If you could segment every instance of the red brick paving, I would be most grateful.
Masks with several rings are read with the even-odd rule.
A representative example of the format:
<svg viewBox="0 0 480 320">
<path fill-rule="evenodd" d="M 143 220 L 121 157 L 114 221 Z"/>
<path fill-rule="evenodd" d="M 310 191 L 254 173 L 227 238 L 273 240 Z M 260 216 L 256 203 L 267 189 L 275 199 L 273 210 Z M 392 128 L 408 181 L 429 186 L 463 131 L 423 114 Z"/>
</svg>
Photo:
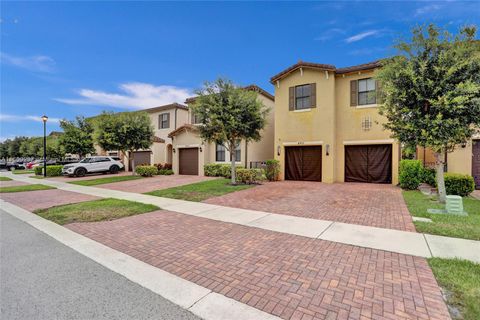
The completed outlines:
<svg viewBox="0 0 480 320">
<path fill-rule="evenodd" d="M 433 274 L 424 258 L 358 247 L 242 226 L 165 211 L 157 211 L 112 221 L 69 224 L 68 228 L 159 268 L 256 308 L 286 319 L 449 319 L 448 312 Z"/>
<path fill-rule="evenodd" d="M 257 187 L 209 199 L 204 202 L 225 206 L 270 212 L 303 217 L 385 228 L 415 232 L 415 228 L 399 188 L 389 185 L 350 183 L 325 184 L 316 182 L 294 181 L 280 181 L 272 183 L 266 183 Z"/>
<path fill-rule="evenodd" d="M 143 193 L 163 189 L 170 188 L 183 185 L 210 180 L 216 178 L 202 176 L 182 175 L 161 175 L 148 178 L 142 179 L 119 182 L 100 185 L 98 187 L 115 190 L 122 191 L 139 193 Z"/>
<path fill-rule="evenodd" d="M 4 187 L 17 186 L 27 185 L 29 184 L 24 182 L 18 181 L 13 180 L 11 181 L 0 181 L 0 187 Z"/>
<path fill-rule="evenodd" d="M 23 192 L 7 193 L 0 193 L 0 198 L 13 204 L 23 208 L 29 211 L 33 211 L 37 209 L 42 209 L 65 204 L 82 202 L 86 201 L 95 200 L 100 198 L 88 195 L 56 189 L 51 189 L 49 190 L 44 190 Z"/>
</svg>

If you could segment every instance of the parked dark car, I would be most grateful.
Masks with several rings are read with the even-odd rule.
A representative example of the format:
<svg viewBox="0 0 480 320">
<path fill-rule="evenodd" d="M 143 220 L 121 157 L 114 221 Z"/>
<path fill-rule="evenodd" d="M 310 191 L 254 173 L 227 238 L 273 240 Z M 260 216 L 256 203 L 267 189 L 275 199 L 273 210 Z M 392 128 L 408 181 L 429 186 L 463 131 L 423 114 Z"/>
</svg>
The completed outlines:
<svg viewBox="0 0 480 320">
<path fill-rule="evenodd" d="M 11 170 L 18 169 L 23 169 L 24 167 L 24 166 L 15 162 L 8 162 L 3 160 L 1 161 L 0 162 L 0 169 L 5 169 L 9 171 Z"/>
</svg>

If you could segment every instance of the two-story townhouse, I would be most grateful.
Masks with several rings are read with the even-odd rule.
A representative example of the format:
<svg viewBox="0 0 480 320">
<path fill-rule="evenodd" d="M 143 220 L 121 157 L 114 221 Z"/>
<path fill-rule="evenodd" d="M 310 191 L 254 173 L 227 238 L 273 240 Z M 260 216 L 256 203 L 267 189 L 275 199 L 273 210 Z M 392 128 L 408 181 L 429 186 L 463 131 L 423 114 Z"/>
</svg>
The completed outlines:
<svg viewBox="0 0 480 320">
<path fill-rule="evenodd" d="M 281 163 L 281 179 L 298 180 L 321 181 L 328 183 L 341 182 L 398 183 L 398 166 L 401 155 L 400 143 L 391 138 L 391 133 L 383 128 L 383 124 L 386 119 L 378 113 L 378 107 L 381 102 L 380 85 L 374 78 L 374 70 L 380 67 L 379 61 L 343 68 L 337 68 L 332 65 L 305 62 L 301 61 L 270 78 L 275 88 L 275 156 Z M 480 136 L 476 136 L 470 142 L 457 148 L 446 156 L 448 172 L 464 173 L 473 175 L 478 189 L 480 186 Z M 417 158 L 427 163 L 434 161 L 431 152 L 418 147 Z"/>
<path fill-rule="evenodd" d="M 195 116 L 190 109 L 188 117 L 188 123 L 171 132 L 168 136 L 172 139 L 173 151 L 173 169 L 176 174 L 204 175 L 204 165 L 212 163 L 230 163 L 230 152 L 222 145 L 203 141 L 199 135 L 198 130 L 199 124 Z M 274 141 L 274 97 L 266 91 L 255 85 L 251 85 L 244 88 L 246 90 L 251 90 L 258 93 L 258 98 L 270 111 L 267 117 L 267 123 L 261 134 L 262 138 L 257 142 L 250 142 L 240 141 L 236 150 L 237 165 L 245 167 L 255 166 L 269 159 L 273 159 Z M 195 100 L 195 96 L 186 100 L 186 105 L 191 105 Z"/>
<path fill-rule="evenodd" d="M 327 183 L 340 182 L 354 182 L 397 183 L 398 178 L 399 144 L 390 137 L 390 133 L 383 130 L 382 123 L 384 119 L 378 112 L 378 84 L 373 78 L 373 71 L 380 66 L 378 62 L 338 69 L 332 65 L 302 62 L 301 61 L 271 78 L 271 82 L 275 87 L 275 156 L 281 163 L 281 179 L 292 180 L 322 181 Z"/>
</svg>

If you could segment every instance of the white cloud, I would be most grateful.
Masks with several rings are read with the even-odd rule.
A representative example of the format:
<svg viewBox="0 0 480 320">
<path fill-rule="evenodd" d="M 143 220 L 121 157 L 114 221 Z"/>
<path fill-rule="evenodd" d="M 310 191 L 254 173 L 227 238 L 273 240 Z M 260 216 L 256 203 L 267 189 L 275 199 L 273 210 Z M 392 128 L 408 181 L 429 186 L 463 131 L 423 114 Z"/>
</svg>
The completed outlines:
<svg viewBox="0 0 480 320">
<path fill-rule="evenodd" d="M 41 116 L 27 115 L 18 115 L 4 114 L 0 114 L 0 121 L 5 122 L 14 122 L 31 121 L 42 122 Z M 48 122 L 52 122 L 59 123 L 61 119 L 59 118 L 52 118 L 48 117 Z"/>
<path fill-rule="evenodd" d="M 30 71 L 39 72 L 54 72 L 55 61 L 50 57 L 42 55 L 38 55 L 29 57 L 22 57 L 10 55 L 0 51 L 0 60 L 2 64 L 6 64 L 14 66 L 25 69 Z"/>
<path fill-rule="evenodd" d="M 319 41 L 325 41 L 330 39 L 338 35 L 343 34 L 346 32 L 342 29 L 338 28 L 332 28 L 325 31 L 320 35 L 318 37 L 314 38 L 314 40 Z"/>
<path fill-rule="evenodd" d="M 143 109 L 167 104 L 175 102 L 182 103 L 189 97 L 192 96 L 192 92 L 188 89 L 174 86 L 164 85 L 157 86 L 146 83 L 133 82 L 131 83 L 124 83 L 119 86 L 121 93 L 114 93 L 89 89 L 82 89 L 77 92 L 80 97 L 71 99 L 65 98 L 56 98 L 55 100 L 63 103 L 75 105 L 94 105 L 109 106 L 128 109 Z"/>
<path fill-rule="evenodd" d="M 442 8 L 442 6 L 437 4 L 433 4 L 425 6 L 416 9 L 415 12 L 415 16 L 417 16 L 427 14 L 431 12 L 436 11 Z"/>
<path fill-rule="evenodd" d="M 349 43 L 356 42 L 361 40 L 367 37 L 377 35 L 382 31 L 378 30 L 369 30 L 352 36 L 345 39 L 346 42 Z"/>
</svg>

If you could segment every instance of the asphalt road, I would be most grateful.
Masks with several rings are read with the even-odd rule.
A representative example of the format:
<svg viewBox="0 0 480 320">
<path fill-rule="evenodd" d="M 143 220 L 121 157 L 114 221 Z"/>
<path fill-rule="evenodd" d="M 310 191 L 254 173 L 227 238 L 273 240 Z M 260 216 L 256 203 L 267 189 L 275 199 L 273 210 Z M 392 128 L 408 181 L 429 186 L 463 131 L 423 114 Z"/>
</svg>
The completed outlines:
<svg viewBox="0 0 480 320">
<path fill-rule="evenodd" d="M 200 319 L 189 312 L 179 307 L 150 291 L 109 270 L 23 222 L 11 216 L 0 209 L 0 315 L 0 319 L 12 320 L 17 319 L 86 319 Z"/>
</svg>

